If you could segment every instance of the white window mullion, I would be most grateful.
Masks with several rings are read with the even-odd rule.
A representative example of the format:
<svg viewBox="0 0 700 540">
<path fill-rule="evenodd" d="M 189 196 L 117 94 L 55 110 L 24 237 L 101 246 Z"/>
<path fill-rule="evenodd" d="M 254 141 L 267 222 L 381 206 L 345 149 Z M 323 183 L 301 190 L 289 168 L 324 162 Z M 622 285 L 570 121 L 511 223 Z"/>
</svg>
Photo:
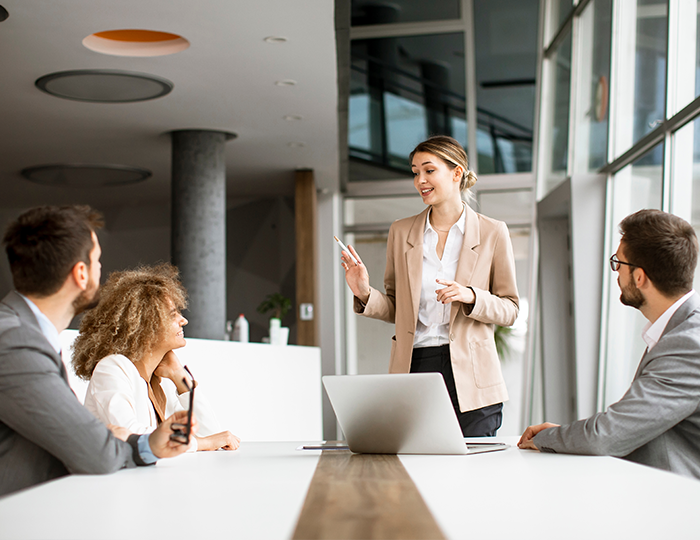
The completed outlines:
<svg viewBox="0 0 700 540">
<path fill-rule="evenodd" d="M 468 144 L 467 152 L 468 156 L 470 169 L 478 174 L 477 124 L 476 83 L 475 38 L 473 0 L 462 0 L 461 5 L 464 24 L 466 91 L 467 138 Z"/>
<path fill-rule="evenodd" d="M 619 0 L 614 3 L 613 14 L 613 55 L 611 65 L 613 69 L 612 73 L 611 100 L 611 127 L 610 134 L 612 154 L 610 160 L 620 156 L 633 145 L 634 109 L 635 98 L 636 38 L 637 6 L 636 0 Z"/>
<path fill-rule="evenodd" d="M 572 21 L 571 34 L 571 68 L 570 85 L 569 108 L 568 137 L 567 160 L 567 177 L 573 176 L 576 143 L 577 109 L 578 82 L 581 78 L 580 75 L 579 46 L 578 42 L 579 34 L 580 17 L 575 17 Z"/>
</svg>

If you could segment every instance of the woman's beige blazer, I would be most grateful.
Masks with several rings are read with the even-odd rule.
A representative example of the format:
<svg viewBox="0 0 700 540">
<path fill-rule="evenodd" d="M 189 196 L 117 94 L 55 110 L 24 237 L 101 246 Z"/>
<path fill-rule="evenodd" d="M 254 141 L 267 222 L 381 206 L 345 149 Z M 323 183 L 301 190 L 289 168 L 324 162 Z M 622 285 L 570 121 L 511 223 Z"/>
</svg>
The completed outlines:
<svg viewBox="0 0 700 540">
<path fill-rule="evenodd" d="M 473 306 L 457 302 L 452 304 L 449 328 L 450 352 L 460 409 L 463 412 L 506 401 L 508 396 L 493 338 L 494 325 L 509 326 L 514 323 L 519 309 L 514 260 L 509 234 L 505 224 L 478 214 L 467 206 L 465 234 L 455 278 L 458 283 L 472 288 L 477 298 Z M 417 321 L 422 279 L 424 231 L 429 208 L 420 214 L 396 221 L 390 228 L 387 246 L 387 263 L 384 280 L 385 295 L 372 287 L 366 307 L 355 297 L 354 308 L 357 313 L 395 324 L 396 330 L 391 349 L 390 373 L 409 373 Z"/>
</svg>

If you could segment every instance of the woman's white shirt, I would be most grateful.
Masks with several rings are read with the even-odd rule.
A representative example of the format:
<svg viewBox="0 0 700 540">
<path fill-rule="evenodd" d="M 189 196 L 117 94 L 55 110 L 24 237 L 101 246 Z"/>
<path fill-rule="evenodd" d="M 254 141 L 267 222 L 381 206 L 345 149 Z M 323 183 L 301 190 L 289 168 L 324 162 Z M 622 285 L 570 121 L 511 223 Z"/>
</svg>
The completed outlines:
<svg viewBox="0 0 700 540">
<path fill-rule="evenodd" d="M 124 355 L 109 355 L 101 360 L 96 366 L 89 383 L 84 404 L 86 408 L 105 424 L 112 424 L 126 428 L 133 433 L 141 434 L 153 431 L 158 426 L 155 411 L 148 394 L 148 385 L 139 373 L 135 365 Z M 199 382 L 194 401 L 194 406 L 199 428 L 197 436 L 208 436 L 222 431 L 214 412 L 202 396 Z M 178 411 L 189 410 L 189 393 L 178 394 L 174 383 L 168 379 L 161 379 L 161 386 L 166 397 L 166 418 Z M 194 444 L 190 450 L 196 450 L 196 438 Z"/>
<path fill-rule="evenodd" d="M 437 301 L 436 290 L 445 287 L 436 282 L 436 279 L 454 281 L 464 239 L 464 233 L 466 225 L 466 212 L 464 208 L 457 222 L 450 228 L 441 260 L 437 255 L 438 233 L 431 224 L 432 209 L 428 216 L 424 230 L 422 282 L 417 325 L 414 337 L 414 348 L 438 346 L 449 344 L 449 320 L 451 309 L 451 304 L 442 304 Z"/>
</svg>

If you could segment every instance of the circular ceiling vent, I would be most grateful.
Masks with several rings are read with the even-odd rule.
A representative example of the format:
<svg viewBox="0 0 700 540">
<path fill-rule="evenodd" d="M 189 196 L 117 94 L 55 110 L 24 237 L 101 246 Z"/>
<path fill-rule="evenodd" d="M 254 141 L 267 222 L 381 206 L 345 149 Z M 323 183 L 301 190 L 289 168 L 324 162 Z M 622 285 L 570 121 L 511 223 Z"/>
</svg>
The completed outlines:
<svg viewBox="0 0 700 540">
<path fill-rule="evenodd" d="M 35 183 L 60 187 L 69 187 L 84 188 L 127 185 L 143 181 L 153 176 L 151 171 L 141 167 L 113 164 L 51 164 L 26 168 L 21 171 L 21 175 L 26 179 Z"/>
<path fill-rule="evenodd" d="M 138 102 L 157 98 L 168 94 L 174 87 L 173 83 L 163 78 L 148 74 L 118 70 L 94 69 L 57 72 L 46 75 L 36 80 L 35 85 L 43 91 L 57 97 L 68 99 L 88 102 L 117 103 Z"/>
<path fill-rule="evenodd" d="M 86 37 L 82 42 L 85 47 L 96 52 L 112 55 L 135 57 L 149 57 L 160 56 L 178 53 L 188 48 L 190 44 L 188 40 L 176 34 L 149 30 L 126 29 L 98 32 Z"/>
</svg>

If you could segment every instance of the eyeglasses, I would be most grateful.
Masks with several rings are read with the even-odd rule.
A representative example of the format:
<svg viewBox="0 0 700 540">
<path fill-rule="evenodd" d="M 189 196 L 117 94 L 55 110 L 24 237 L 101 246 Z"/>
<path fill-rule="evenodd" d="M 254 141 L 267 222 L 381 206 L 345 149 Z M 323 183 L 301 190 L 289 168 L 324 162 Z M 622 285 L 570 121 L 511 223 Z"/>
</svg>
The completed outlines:
<svg viewBox="0 0 700 540">
<path fill-rule="evenodd" d="M 185 364 L 184 368 L 190 376 L 192 381 L 191 387 L 186 378 L 183 377 L 183 382 L 190 393 L 189 400 L 189 407 L 186 425 L 180 424 L 172 424 L 171 428 L 174 432 L 170 435 L 170 439 L 176 442 L 187 445 L 190 441 L 192 422 L 192 418 L 194 403 L 194 394 L 196 383 L 188 367 Z"/>
<path fill-rule="evenodd" d="M 616 253 L 614 254 L 609 259 L 611 269 L 615 272 L 619 271 L 621 265 L 625 265 L 637 268 L 642 268 L 638 265 L 618 260 Z"/>
</svg>

